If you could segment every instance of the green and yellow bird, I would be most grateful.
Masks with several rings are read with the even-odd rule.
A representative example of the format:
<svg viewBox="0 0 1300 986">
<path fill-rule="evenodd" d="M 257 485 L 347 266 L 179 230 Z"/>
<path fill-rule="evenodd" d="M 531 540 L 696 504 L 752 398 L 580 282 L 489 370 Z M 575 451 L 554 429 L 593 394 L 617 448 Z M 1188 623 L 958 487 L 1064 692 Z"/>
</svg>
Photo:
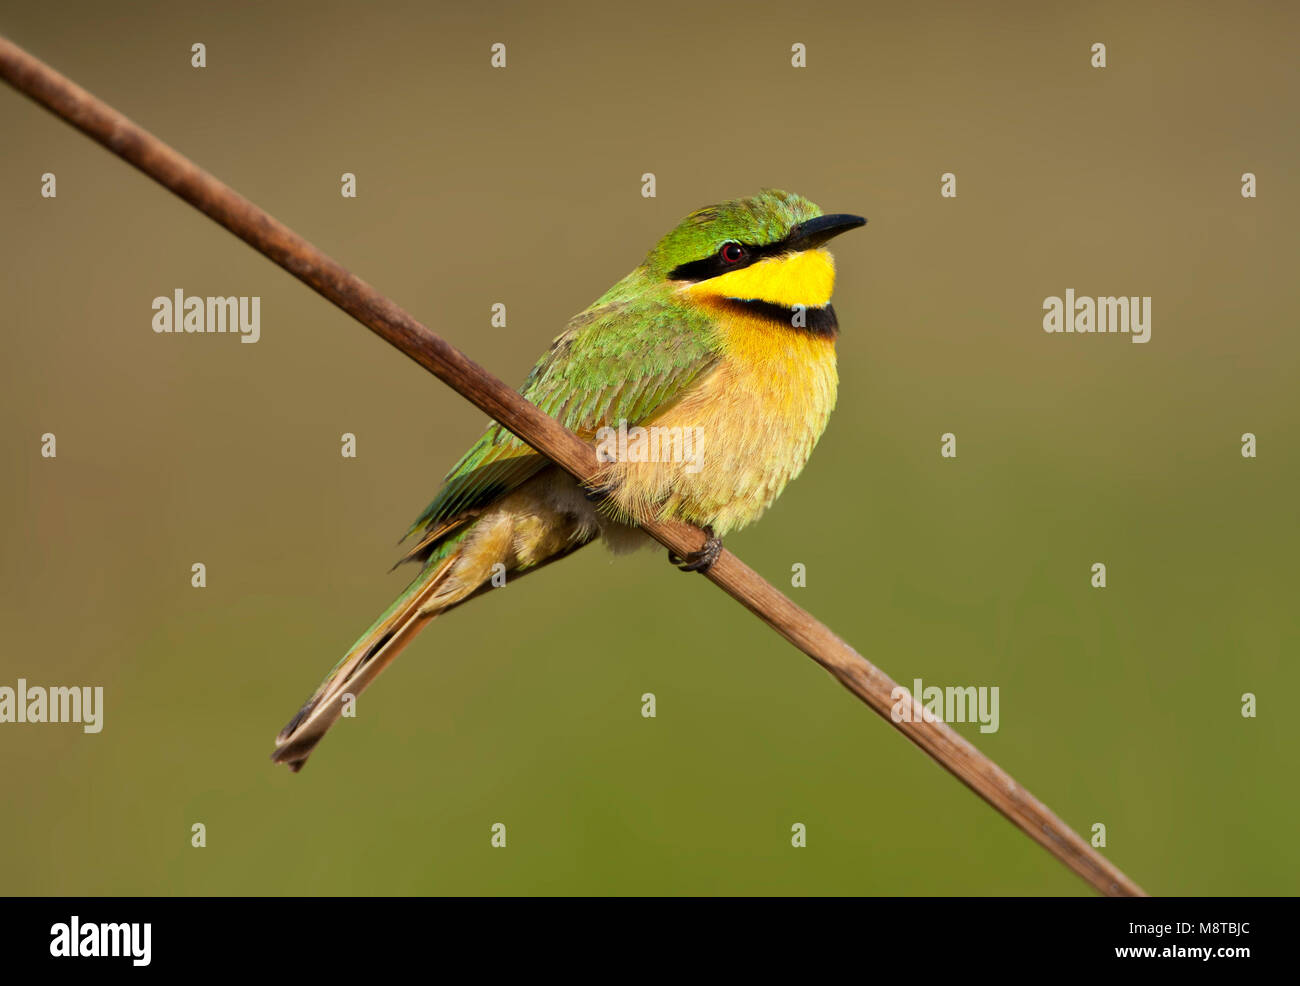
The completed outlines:
<svg viewBox="0 0 1300 986">
<path fill-rule="evenodd" d="M 683 520 L 705 528 L 710 538 L 701 551 L 679 563 L 686 570 L 703 570 L 717 557 L 723 536 L 757 519 L 803 468 L 828 421 L 836 399 L 836 316 L 831 303 L 836 267 L 825 245 L 832 237 L 867 222 L 857 215 L 827 215 L 802 196 L 770 189 L 758 195 L 699 209 L 665 236 L 639 266 L 570 322 L 530 373 L 521 394 L 597 448 L 602 473 L 588 489 L 495 422 L 446 477 L 443 487 L 407 534 L 420 537 L 404 559 L 422 563 L 421 573 L 337 665 L 277 738 L 273 759 L 297 771 L 342 711 L 345 695 L 358 695 L 430 620 L 498 583 L 502 575 L 527 572 L 564 557 L 599 537 L 617 552 L 651 542 L 637 525 L 651 518 Z"/>
</svg>

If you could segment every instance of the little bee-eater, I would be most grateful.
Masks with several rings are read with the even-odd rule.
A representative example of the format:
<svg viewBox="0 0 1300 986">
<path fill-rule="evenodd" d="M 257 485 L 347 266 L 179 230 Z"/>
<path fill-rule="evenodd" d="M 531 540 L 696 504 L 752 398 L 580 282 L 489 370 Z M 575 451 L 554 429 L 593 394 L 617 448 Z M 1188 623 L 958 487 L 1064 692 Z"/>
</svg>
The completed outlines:
<svg viewBox="0 0 1300 986">
<path fill-rule="evenodd" d="M 520 393 L 597 448 L 602 471 L 587 488 L 494 422 L 447 476 L 444 485 L 407 534 L 419 538 L 403 560 L 419 562 L 422 571 L 377 622 L 357 641 L 278 737 L 273 759 L 297 771 L 342 712 L 345 696 L 357 696 L 430 620 L 511 576 L 528 572 L 570 554 L 600 536 L 617 552 L 650 542 L 637 526 L 648 519 L 679 519 L 703 527 L 710 537 L 703 549 L 678 563 L 686 570 L 706 569 L 717 557 L 723 536 L 757 519 L 803 468 L 826 425 L 836 399 L 836 315 L 830 303 L 836 268 L 825 244 L 834 236 L 867 222 L 857 215 L 828 215 L 801 196 L 775 190 L 697 210 L 663 238 L 637 267 L 567 325 L 533 369 Z"/>
</svg>

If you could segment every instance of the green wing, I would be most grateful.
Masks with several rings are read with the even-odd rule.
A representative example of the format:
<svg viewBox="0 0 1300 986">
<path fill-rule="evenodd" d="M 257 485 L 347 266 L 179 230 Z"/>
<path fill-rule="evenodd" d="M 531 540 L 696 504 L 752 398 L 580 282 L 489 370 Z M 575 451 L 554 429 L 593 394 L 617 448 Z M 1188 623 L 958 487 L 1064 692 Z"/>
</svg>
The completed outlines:
<svg viewBox="0 0 1300 986">
<path fill-rule="evenodd" d="M 531 372 L 520 393 L 584 439 L 591 439 L 599 428 L 626 420 L 629 426 L 644 422 L 674 404 L 717 359 L 708 319 L 669 298 L 657 301 L 619 298 L 617 288 L 590 309 L 574 318 Z M 550 462 L 495 421 L 446 477 L 442 489 L 411 528 L 408 535 L 423 527 L 431 533 L 443 528 L 449 535 L 467 513 L 488 505 L 537 474 Z M 420 549 L 431 549 L 441 537 L 426 537 Z"/>
</svg>

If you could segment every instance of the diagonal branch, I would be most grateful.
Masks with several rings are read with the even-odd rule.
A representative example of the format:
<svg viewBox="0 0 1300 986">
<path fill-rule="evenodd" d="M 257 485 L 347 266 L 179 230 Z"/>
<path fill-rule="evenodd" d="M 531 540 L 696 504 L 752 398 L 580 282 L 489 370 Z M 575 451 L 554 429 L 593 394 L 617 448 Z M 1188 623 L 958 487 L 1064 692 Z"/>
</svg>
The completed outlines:
<svg viewBox="0 0 1300 986">
<path fill-rule="evenodd" d="M 584 483 L 597 473 L 595 450 L 365 283 L 268 214 L 130 120 L 8 40 L 0 36 L 0 78 L 97 141 L 249 244 L 428 370 L 506 428 Z M 850 691 L 1028 835 L 1103 894 L 1117 896 L 1144 895 L 1144 891 L 992 761 L 947 725 L 926 714 L 906 691 L 727 550 L 706 572 L 708 578 L 829 672 Z M 700 548 L 706 536 L 699 528 L 677 522 L 645 524 L 645 531 L 680 557 Z M 903 721 L 895 721 L 890 711 L 897 703 Z"/>
</svg>

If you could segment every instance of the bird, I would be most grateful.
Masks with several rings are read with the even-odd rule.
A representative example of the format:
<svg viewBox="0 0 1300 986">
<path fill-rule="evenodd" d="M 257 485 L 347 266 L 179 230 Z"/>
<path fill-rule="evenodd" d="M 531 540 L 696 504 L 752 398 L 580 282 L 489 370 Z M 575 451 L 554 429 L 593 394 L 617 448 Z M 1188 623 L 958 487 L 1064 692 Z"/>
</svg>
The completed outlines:
<svg viewBox="0 0 1300 986">
<path fill-rule="evenodd" d="M 868 221 L 850 214 L 826 214 L 806 198 L 777 188 L 695 210 L 661 239 L 636 268 L 568 322 L 529 374 L 519 393 L 597 449 L 598 472 L 592 481 L 580 483 L 495 421 L 450 471 L 435 497 L 398 544 L 415 539 L 400 561 L 419 564 L 419 574 L 350 649 L 276 738 L 272 760 L 297 772 L 346 707 L 431 620 L 486 591 L 552 563 L 599 539 L 617 555 L 652 542 L 639 526 L 649 520 L 680 520 L 702 527 L 708 537 L 701 549 L 675 561 L 684 571 L 705 571 L 719 557 L 723 537 L 757 520 L 804 467 L 827 425 L 837 396 L 837 317 L 831 301 L 836 269 L 827 241 Z"/>
</svg>

